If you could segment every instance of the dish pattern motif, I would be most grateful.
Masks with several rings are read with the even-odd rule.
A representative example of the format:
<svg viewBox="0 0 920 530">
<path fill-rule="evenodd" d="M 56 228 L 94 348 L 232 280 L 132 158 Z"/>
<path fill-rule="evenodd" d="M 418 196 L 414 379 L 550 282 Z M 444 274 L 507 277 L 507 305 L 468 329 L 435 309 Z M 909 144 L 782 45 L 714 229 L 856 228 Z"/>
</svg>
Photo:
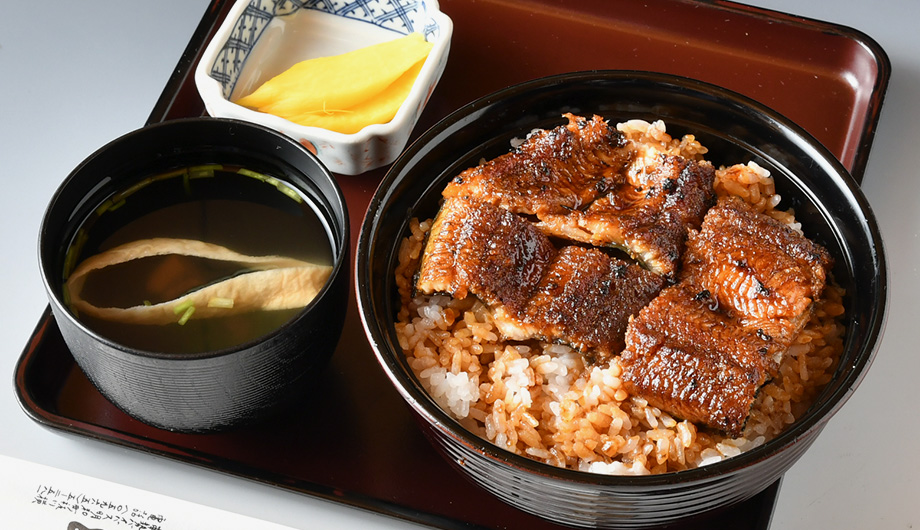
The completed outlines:
<svg viewBox="0 0 920 530">
<path fill-rule="evenodd" d="M 219 82 L 224 96 L 229 98 L 239 77 L 247 58 L 268 25 L 276 17 L 288 16 L 302 9 L 314 10 L 353 20 L 364 22 L 402 34 L 407 34 L 417 30 L 422 32 L 429 41 L 438 36 L 440 31 L 439 23 L 428 15 L 430 1 L 420 0 L 251 0 L 236 22 L 230 35 L 211 68 L 209 75 Z M 422 27 L 416 28 L 421 21 Z"/>
</svg>

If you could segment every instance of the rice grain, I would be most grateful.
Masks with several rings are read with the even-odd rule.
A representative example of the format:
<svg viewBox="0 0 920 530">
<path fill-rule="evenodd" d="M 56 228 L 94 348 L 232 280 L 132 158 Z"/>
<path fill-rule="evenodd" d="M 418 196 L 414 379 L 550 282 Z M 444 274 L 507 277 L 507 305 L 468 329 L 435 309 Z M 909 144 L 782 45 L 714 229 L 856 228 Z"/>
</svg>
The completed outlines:
<svg viewBox="0 0 920 530">
<path fill-rule="evenodd" d="M 398 343 L 414 373 L 436 402 L 473 432 L 507 450 L 556 466 L 596 473 L 631 475 L 671 472 L 710 464 L 766 443 L 804 413 L 833 374 L 842 349 L 844 336 L 842 290 L 829 283 L 808 324 L 781 360 L 779 375 L 760 390 L 742 436 L 734 439 L 673 417 L 623 390 L 617 357 L 599 366 L 586 365 L 579 353 L 567 346 L 536 341 L 514 342 L 501 340 L 487 307 L 473 298 L 458 301 L 446 296 L 414 295 L 412 281 L 431 221 L 412 219 L 409 234 L 400 244 L 395 274 L 401 305 L 395 325 Z M 781 201 L 768 170 L 751 162 L 718 169 L 714 186 L 717 195 L 733 194 L 743 198 L 758 210 L 802 231 L 792 212 L 776 209 Z M 632 170 L 641 171 L 643 162 L 662 154 L 676 154 L 699 160 L 709 151 L 690 134 L 678 139 L 672 138 L 661 121 L 650 123 L 635 120 L 617 125 L 636 149 L 637 161 Z"/>
</svg>

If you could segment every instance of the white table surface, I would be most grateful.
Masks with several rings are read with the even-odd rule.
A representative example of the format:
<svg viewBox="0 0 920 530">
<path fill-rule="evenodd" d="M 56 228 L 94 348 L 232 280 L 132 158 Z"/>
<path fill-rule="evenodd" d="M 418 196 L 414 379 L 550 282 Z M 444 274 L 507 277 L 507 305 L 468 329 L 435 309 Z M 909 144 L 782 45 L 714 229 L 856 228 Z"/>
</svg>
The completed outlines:
<svg viewBox="0 0 920 530">
<path fill-rule="evenodd" d="M 0 385 L 0 455 L 10 456 L 296 528 L 412 528 L 411 524 L 123 448 L 63 434 L 39 426 L 23 413 L 13 393 L 13 368 L 47 303 L 37 266 L 37 235 L 42 213 L 58 184 L 81 160 L 103 144 L 143 124 L 209 2 L 205 0 L 160 0 L 152 3 L 111 0 L 42 3 L 2 0 L 0 14 L 0 151 L 2 258 L 0 277 L 0 369 L 8 384 Z M 859 389 L 804 456 L 785 476 L 773 520 L 773 529 L 895 529 L 920 528 L 920 425 L 913 407 L 920 366 L 918 311 L 909 305 L 920 296 L 920 150 L 916 146 L 920 133 L 920 36 L 915 15 L 905 0 L 839 0 L 835 2 L 803 2 L 799 0 L 760 0 L 752 4 L 854 27 L 872 37 L 889 53 L 893 72 L 863 187 L 878 216 L 890 262 L 890 302 L 887 329 L 876 360 Z"/>
</svg>

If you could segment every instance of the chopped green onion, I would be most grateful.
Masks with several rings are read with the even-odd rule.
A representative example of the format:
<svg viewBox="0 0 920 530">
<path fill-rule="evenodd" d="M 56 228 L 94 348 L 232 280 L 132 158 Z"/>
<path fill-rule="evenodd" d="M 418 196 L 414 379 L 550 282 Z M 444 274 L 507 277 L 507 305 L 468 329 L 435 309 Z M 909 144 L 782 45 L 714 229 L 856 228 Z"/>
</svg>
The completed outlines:
<svg viewBox="0 0 920 530">
<path fill-rule="evenodd" d="M 186 308 L 184 312 L 178 321 L 178 325 L 184 325 L 190 318 L 195 311 L 194 305 L 190 305 L 190 306 Z"/>
<path fill-rule="evenodd" d="M 275 185 L 277 189 L 283 193 L 297 202 L 300 203 L 302 202 L 302 197 L 293 189 L 281 182 L 277 182 Z"/>
<path fill-rule="evenodd" d="M 208 178 L 214 176 L 214 171 L 222 169 L 224 166 L 217 164 L 196 166 L 188 168 L 187 174 L 190 179 L 201 178 Z"/>
<path fill-rule="evenodd" d="M 234 304 L 234 300 L 232 298 L 214 297 L 209 300 L 207 306 L 214 308 L 233 308 Z"/>
<path fill-rule="evenodd" d="M 81 228 L 77 233 L 65 256 L 63 275 L 63 279 L 66 281 L 77 265 L 76 261 L 82 249 L 88 238 L 88 236 L 85 230 Z"/>
<path fill-rule="evenodd" d="M 73 270 L 75 265 L 76 253 L 73 247 L 68 249 L 68 250 L 65 256 L 64 264 L 64 268 L 62 272 L 63 280 L 66 281 L 69 277 Z"/>
<path fill-rule="evenodd" d="M 137 183 L 129 188 L 118 194 L 112 197 L 113 203 L 117 203 L 122 201 L 126 198 L 147 186 L 156 180 L 152 177 L 143 180 Z"/>
<path fill-rule="evenodd" d="M 242 175 L 246 176 L 262 181 L 267 181 L 268 177 L 260 173 L 243 168 L 240 168 L 237 172 Z"/>
<path fill-rule="evenodd" d="M 280 191 L 300 204 L 302 202 L 302 198 L 296 191 L 277 179 L 245 168 L 241 168 L 236 171 L 242 175 L 246 176 L 265 182 L 276 187 Z"/>
<path fill-rule="evenodd" d="M 164 180 L 182 175 L 187 173 L 187 169 L 182 168 L 160 174 L 154 177 L 153 176 L 153 180 Z"/>
<path fill-rule="evenodd" d="M 111 199 L 108 199 L 102 203 L 95 211 L 95 215 L 98 216 L 104 213 L 110 209 L 113 203 Z"/>
<path fill-rule="evenodd" d="M 194 306 L 194 302 L 190 297 L 182 302 L 176 305 L 173 309 L 174 314 L 178 315 L 185 312 L 189 308 Z"/>
</svg>

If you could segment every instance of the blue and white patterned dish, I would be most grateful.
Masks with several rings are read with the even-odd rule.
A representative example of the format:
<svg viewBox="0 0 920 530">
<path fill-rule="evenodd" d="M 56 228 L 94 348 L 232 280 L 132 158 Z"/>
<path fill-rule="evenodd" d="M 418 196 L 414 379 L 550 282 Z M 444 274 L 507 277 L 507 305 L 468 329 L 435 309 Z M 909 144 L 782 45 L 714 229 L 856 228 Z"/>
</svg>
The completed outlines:
<svg viewBox="0 0 920 530">
<path fill-rule="evenodd" d="M 437 0 L 238 0 L 206 48 L 195 72 L 195 83 L 210 116 L 241 119 L 262 124 L 291 136 L 316 154 L 331 171 L 343 174 L 357 174 L 391 163 L 402 151 L 417 120 L 443 72 L 447 60 L 453 22 L 439 10 Z M 413 32 L 422 32 L 433 47 L 409 95 L 393 119 L 388 123 L 371 125 L 354 134 L 347 134 L 296 124 L 281 118 L 237 105 L 230 100 L 252 91 L 262 83 L 300 61 L 322 56 L 334 55 L 401 36 Z"/>
</svg>

